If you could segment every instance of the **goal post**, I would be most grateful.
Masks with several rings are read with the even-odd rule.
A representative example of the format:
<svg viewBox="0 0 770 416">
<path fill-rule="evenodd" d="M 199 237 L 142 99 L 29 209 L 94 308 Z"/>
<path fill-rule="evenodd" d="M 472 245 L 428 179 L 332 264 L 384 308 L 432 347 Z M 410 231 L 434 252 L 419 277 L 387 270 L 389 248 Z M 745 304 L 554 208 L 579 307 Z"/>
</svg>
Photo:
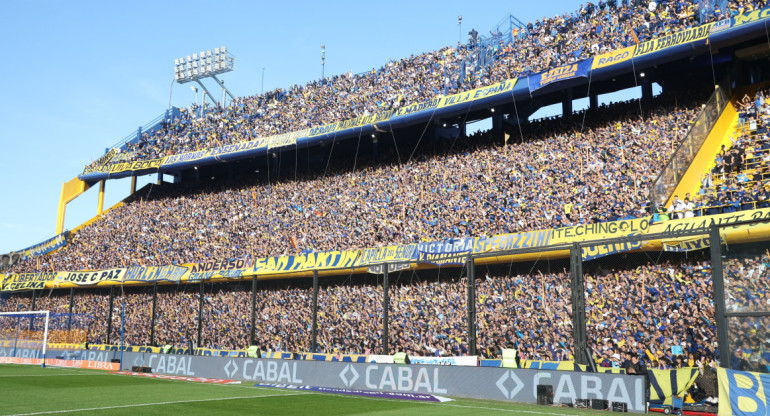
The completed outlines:
<svg viewBox="0 0 770 416">
<path fill-rule="evenodd" d="M 41 366 L 45 367 L 45 357 L 47 348 L 50 319 L 50 311 L 32 311 L 0 312 L 0 354 L 0 358 L 6 358 L 7 362 L 20 361 L 12 359 L 31 360 L 40 360 Z M 40 332 L 35 320 L 42 321 L 42 336 L 39 340 L 35 335 Z M 34 353 L 36 349 L 40 350 L 39 357 Z"/>
<path fill-rule="evenodd" d="M 80 349 L 86 343 L 91 322 L 91 314 L 59 313 L 45 310 L 41 311 L 0 312 L 0 363 L 39 364 L 45 368 L 47 358 L 65 358 L 72 359 L 72 351 Z M 48 344 L 53 344 L 55 350 L 50 349 Z"/>
</svg>

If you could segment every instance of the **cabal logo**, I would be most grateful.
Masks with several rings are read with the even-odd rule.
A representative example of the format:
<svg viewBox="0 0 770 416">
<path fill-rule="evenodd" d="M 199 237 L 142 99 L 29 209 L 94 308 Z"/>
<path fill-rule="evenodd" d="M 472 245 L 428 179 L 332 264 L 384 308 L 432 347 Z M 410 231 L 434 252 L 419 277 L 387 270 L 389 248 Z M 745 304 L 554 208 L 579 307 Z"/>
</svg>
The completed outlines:
<svg viewBox="0 0 770 416">
<path fill-rule="evenodd" d="M 226 365 L 225 364 L 224 370 L 227 376 L 231 378 L 235 375 L 238 369 L 238 367 L 234 360 L 229 360 Z"/>
<path fill-rule="evenodd" d="M 351 364 L 348 364 L 342 371 L 339 375 L 343 382 L 346 387 L 351 387 L 359 377 L 359 374 Z"/>
<path fill-rule="evenodd" d="M 506 399 L 511 400 L 523 389 L 524 385 L 518 377 L 512 370 L 508 370 L 500 377 L 496 383 L 496 385 L 501 392 L 506 398 Z M 513 385 L 510 389 L 509 387 L 512 383 Z M 510 378 L 510 382 L 508 381 Z"/>
</svg>

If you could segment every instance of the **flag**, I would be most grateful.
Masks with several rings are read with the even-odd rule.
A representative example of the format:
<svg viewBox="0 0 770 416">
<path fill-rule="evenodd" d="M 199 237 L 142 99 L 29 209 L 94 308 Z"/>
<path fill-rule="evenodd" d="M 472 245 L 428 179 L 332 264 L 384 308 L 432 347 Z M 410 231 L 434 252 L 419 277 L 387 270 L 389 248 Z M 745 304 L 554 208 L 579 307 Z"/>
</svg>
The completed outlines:
<svg viewBox="0 0 770 416">
<path fill-rule="evenodd" d="M 629 25 L 628 29 L 636 44 L 638 45 L 640 42 L 637 35 L 636 36 L 635 30 L 631 27 Z"/>
</svg>

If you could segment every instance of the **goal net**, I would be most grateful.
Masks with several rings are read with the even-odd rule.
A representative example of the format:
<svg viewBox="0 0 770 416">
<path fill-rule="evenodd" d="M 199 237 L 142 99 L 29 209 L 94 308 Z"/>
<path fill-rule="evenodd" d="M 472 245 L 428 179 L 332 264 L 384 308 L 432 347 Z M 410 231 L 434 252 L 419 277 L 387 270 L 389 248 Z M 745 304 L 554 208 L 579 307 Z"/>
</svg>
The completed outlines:
<svg viewBox="0 0 770 416">
<path fill-rule="evenodd" d="M 0 363 L 39 364 L 45 366 L 45 358 L 63 358 L 68 355 L 68 351 L 79 349 L 82 344 L 86 342 L 91 321 L 91 314 L 58 313 L 47 311 L 24 311 L 22 312 L 0 312 Z"/>
</svg>

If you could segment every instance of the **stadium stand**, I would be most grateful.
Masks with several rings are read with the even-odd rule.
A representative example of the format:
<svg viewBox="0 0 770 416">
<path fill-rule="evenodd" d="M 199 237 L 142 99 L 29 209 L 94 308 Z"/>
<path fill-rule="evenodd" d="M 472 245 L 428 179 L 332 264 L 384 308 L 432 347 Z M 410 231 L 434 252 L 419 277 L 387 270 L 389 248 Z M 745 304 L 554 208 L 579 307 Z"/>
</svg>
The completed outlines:
<svg viewBox="0 0 770 416">
<path fill-rule="evenodd" d="M 260 95 L 239 98 L 226 108 L 207 109 L 202 116 L 199 108 L 186 109 L 178 119 L 166 120 L 165 128 L 152 135 L 146 134 L 137 142 L 130 145 L 122 160 L 142 160 L 218 146 L 304 129 L 399 107 L 509 79 L 542 72 L 560 66 L 724 17 L 723 11 L 713 9 L 702 22 L 698 13 L 698 1 L 610 1 L 584 5 L 577 11 L 527 24 L 526 31 L 511 44 L 505 43 L 502 36 L 485 51 L 479 51 L 480 46 L 473 43 L 444 48 L 403 59 L 390 61 L 381 67 L 362 74 L 347 73 L 285 89 L 280 88 Z M 762 2 L 737 2 L 733 13 L 740 14 L 753 10 Z M 482 52 L 491 55 L 479 63 Z"/>
<path fill-rule="evenodd" d="M 320 171 L 283 173 L 279 176 L 148 187 L 68 238 L 68 244 L 52 253 L 11 267 L 9 273 L 63 270 L 91 270 L 132 265 L 168 265 L 215 259 L 245 259 L 303 252 L 339 250 L 546 229 L 648 216 L 650 184 L 685 134 L 711 89 L 669 91 L 642 106 L 638 101 L 602 106 L 597 113 L 582 113 L 527 123 L 506 142 L 496 134 L 482 133 L 445 143 L 423 145 L 416 157 L 403 161 L 397 147 L 382 157 L 332 161 Z M 308 84 L 237 99 L 227 108 L 184 110 L 178 119 L 167 120 L 162 130 L 130 145 L 123 160 L 147 159 L 321 125 L 539 72 L 701 23 L 693 1 L 600 2 L 575 12 L 529 24 L 525 35 L 512 44 L 495 45 L 488 65 L 478 65 L 480 46 L 471 43 L 413 56 L 360 75 L 344 74 Z M 600 367 L 628 368 L 634 355 L 650 368 L 708 367 L 717 356 L 711 266 L 704 252 L 650 261 L 594 265 L 586 274 L 587 336 Z M 35 297 L 35 308 L 93 314 L 87 338 L 94 345 L 117 341 L 125 323 L 124 343 L 132 345 L 169 345 L 241 350 L 249 342 L 249 288 L 239 283 L 209 285 L 204 295 L 193 285 L 159 287 L 155 327 L 151 327 L 151 287 L 122 288 L 110 312 L 110 298 L 102 288 L 73 291 L 52 290 Z M 525 360 L 573 361 L 569 270 L 537 264 L 516 274 L 490 270 L 476 281 L 479 355 L 498 358 L 502 348 L 514 346 Z M 741 124 L 731 145 L 718 155 L 699 192 L 671 204 L 671 214 L 683 218 L 770 207 L 764 181 L 770 178 L 770 137 L 766 125 L 770 107 L 766 90 L 741 100 Z M 390 351 L 406 351 L 425 356 L 467 356 L 466 298 L 463 277 L 440 275 L 438 279 L 397 280 L 391 294 Z M 319 353 L 373 354 L 382 346 L 382 291 L 377 280 L 348 276 L 330 279 L 319 293 Z M 257 343 L 267 351 L 311 352 L 310 323 L 312 291 L 307 281 L 268 282 L 257 297 Z M 768 281 L 755 278 L 770 266 L 770 253 L 753 258 L 729 261 L 728 293 L 745 295 L 728 299 L 730 311 L 766 310 Z M 731 358 L 731 367 L 763 371 L 770 358 L 766 318 L 731 324 L 742 348 Z M 734 1 L 727 11 L 714 10 L 705 21 L 748 12 L 765 4 L 760 1 Z M 32 309 L 32 296 L 24 293 L 0 299 L 0 311 Z M 202 295 L 204 304 L 201 323 L 197 317 Z M 202 331 L 202 344 L 195 342 L 197 330 Z"/>
<path fill-rule="evenodd" d="M 119 266 L 179 264 L 203 259 L 263 257 L 303 251 L 339 250 L 542 229 L 647 216 L 649 187 L 657 172 L 646 167 L 664 165 L 673 147 L 683 137 L 705 98 L 702 92 L 686 92 L 691 101 L 678 101 L 675 94 L 656 98 L 651 110 L 639 115 L 639 102 L 622 103 L 603 108 L 582 127 L 580 121 L 549 119 L 527 126 L 521 136 L 503 147 L 493 135 L 474 136 L 448 144 L 448 153 L 431 156 L 432 147 L 411 161 L 399 165 L 396 153 L 380 163 L 363 161 L 355 171 L 344 165 L 351 161 L 343 161 L 327 175 L 320 174 L 293 181 L 294 172 L 276 182 L 247 183 L 253 178 L 237 184 L 213 181 L 202 185 L 154 187 L 145 193 L 136 193 L 126 204 L 105 214 L 104 218 L 76 232 L 69 244 L 41 261 L 41 270 L 92 270 Z M 34 271 L 38 263 L 24 261 L 10 270 L 17 272 Z M 619 138 L 626 143 L 619 149 L 614 142 Z"/>
</svg>

